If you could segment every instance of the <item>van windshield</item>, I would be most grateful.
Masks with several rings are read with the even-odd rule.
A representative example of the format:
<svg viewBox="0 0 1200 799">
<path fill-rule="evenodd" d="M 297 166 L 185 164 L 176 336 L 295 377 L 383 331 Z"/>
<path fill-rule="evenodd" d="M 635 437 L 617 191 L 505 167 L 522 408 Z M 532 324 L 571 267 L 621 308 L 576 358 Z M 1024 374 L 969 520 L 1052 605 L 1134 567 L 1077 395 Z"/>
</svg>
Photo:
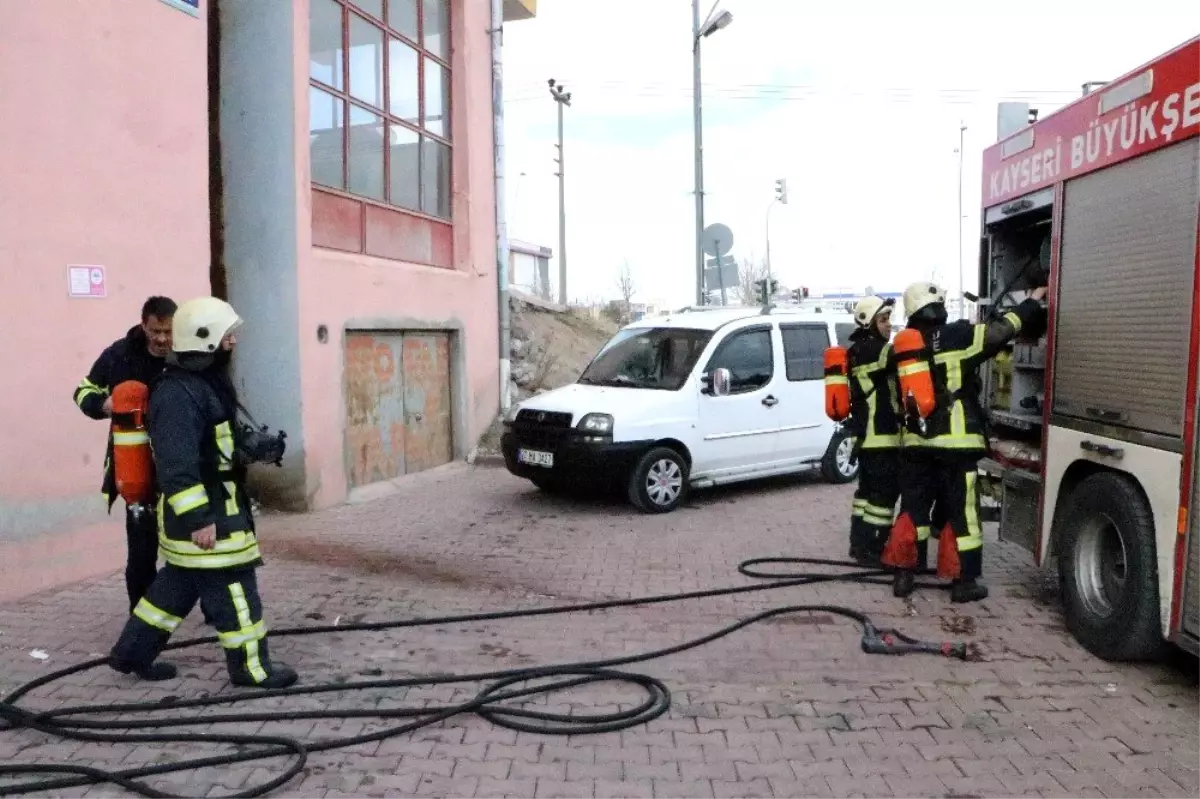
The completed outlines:
<svg viewBox="0 0 1200 799">
<path fill-rule="evenodd" d="M 582 384 L 678 391 L 686 381 L 705 346 L 712 336 L 712 331 L 680 328 L 635 328 L 620 331 L 601 349 L 577 381 Z"/>
</svg>

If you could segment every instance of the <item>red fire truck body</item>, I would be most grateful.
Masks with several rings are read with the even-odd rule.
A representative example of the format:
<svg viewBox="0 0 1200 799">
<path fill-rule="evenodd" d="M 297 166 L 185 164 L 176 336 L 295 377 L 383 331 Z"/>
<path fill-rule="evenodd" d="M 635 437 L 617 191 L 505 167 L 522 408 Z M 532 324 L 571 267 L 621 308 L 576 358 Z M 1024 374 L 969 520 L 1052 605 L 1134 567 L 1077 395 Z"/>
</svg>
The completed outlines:
<svg viewBox="0 0 1200 799">
<path fill-rule="evenodd" d="M 1019 341 L 985 370 L 983 398 L 990 415 L 993 455 L 980 465 L 993 497 L 1000 499 L 1000 535 L 1030 548 L 1039 566 L 1057 562 L 1067 626 L 1084 646 L 1101 657 L 1118 660 L 1153 656 L 1167 640 L 1195 652 L 1200 648 L 1200 477 L 1197 473 L 1200 318 L 1200 37 L 1196 37 L 1061 109 L 1002 138 L 983 153 L 979 317 L 985 319 L 1018 302 L 1049 273 L 1048 328 L 1038 341 Z"/>
</svg>

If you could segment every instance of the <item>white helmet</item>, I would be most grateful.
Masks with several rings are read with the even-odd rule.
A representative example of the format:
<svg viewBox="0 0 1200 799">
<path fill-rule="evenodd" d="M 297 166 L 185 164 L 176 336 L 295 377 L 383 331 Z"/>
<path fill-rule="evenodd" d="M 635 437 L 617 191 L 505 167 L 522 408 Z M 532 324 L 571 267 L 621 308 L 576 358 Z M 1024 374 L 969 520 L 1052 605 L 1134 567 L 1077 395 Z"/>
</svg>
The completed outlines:
<svg viewBox="0 0 1200 799">
<path fill-rule="evenodd" d="M 224 336 L 240 327 L 242 320 L 230 304 L 218 298 L 209 296 L 191 299 L 179 305 L 172 322 L 173 336 L 172 349 L 177 353 L 211 353 L 217 350 Z"/>
<path fill-rule="evenodd" d="M 854 306 L 853 313 L 856 324 L 861 328 L 867 328 L 881 311 L 886 308 L 890 308 L 895 304 L 893 299 L 884 299 L 876 295 L 871 295 L 861 300 Z"/>
<path fill-rule="evenodd" d="M 922 309 L 932 304 L 945 302 L 945 290 L 930 282 L 915 282 L 906 288 L 903 295 L 904 308 L 906 317 L 911 317 Z"/>
</svg>

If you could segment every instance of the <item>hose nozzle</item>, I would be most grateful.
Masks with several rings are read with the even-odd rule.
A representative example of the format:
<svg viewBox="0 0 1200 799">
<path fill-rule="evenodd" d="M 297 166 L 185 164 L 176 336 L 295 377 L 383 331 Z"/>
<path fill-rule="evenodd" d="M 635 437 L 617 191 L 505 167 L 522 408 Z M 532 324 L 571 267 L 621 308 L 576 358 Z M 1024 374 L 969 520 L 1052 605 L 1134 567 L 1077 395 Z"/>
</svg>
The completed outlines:
<svg viewBox="0 0 1200 799">
<path fill-rule="evenodd" d="M 879 630 L 868 623 L 865 628 L 861 643 L 862 650 L 869 654 L 900 655 L 915 653 L 933 654 L 963 660 L 967 660 L 967 648 L 965 642 L 927 642 L 912 638 L 894 629 Z"/>
</svg>

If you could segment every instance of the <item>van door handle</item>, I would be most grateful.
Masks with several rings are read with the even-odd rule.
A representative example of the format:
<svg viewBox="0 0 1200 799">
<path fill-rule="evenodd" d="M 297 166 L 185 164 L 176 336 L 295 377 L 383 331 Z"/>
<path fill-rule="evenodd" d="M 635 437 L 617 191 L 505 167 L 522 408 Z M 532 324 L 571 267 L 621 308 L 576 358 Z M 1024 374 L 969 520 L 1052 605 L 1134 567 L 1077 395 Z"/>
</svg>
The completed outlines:
<svg viewBox="0 0 1200 799">
<path fill-rule="evenodd" d="M 778 404 L 778 401 L 773 395 L 769 395 L 762 400 L 763 405 L 769 408 L 774 406 L 774 405 Z"/>
<path fill-rule="evenodd" d="M 1085 440 L 1079 443 L 1082 450 L 1099 455 L 1122 460 L 1124 453 L 1123 449 L 1101 444 L 1097 444 L 1091 441 Z"/>
</svg>

